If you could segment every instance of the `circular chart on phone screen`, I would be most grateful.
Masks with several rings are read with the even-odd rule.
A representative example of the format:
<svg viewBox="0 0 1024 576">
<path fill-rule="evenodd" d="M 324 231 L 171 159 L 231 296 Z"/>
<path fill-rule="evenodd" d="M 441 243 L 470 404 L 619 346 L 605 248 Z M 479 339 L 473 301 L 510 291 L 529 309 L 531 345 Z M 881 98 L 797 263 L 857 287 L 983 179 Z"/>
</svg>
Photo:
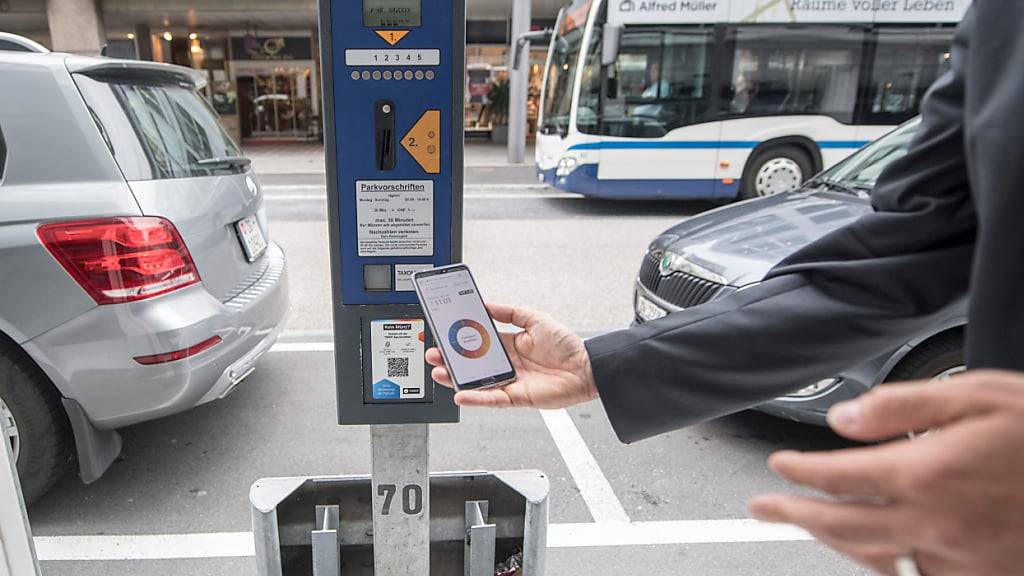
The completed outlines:
<svg viewBox="0 0 1024 576">
<path fill-rule="evenodd" d="M 490 348 L 490 337 L 484 326 L 475 320 L 467 319 L 461 319 L 452 324 L 448 333 L 449 342 L 454 350 L 461 356 L 469 358 L 482 358 Z"/>
</svg>

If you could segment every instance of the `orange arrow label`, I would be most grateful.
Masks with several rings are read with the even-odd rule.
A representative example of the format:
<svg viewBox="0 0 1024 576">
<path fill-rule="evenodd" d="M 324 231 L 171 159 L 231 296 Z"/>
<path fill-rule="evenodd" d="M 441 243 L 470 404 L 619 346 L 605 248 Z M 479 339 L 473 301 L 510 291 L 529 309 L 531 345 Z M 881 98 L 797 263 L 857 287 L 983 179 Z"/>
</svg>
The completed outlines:
<svg viewBox="0 0 1024 576">
<path fill-rule="evenodd" d="M 390 45 L 393 46 L 405 37 L 409 32 L 409 30 L 375 30 L 375 33 Z"/>
<path fill-rule="evenodd" d="M 439 110 L 426 110 L 401 140 L 401 144 L 426 173 L 435 174 L 440 173 L 440 132 L 441 114 Z"/>
</svg>

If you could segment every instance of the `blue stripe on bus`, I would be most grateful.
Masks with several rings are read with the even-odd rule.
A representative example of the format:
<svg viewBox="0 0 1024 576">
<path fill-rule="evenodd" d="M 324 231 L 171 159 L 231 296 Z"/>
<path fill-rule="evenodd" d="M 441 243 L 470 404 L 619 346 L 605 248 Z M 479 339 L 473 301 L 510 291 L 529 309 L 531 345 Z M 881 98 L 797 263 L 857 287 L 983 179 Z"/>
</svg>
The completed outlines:
<svg viewBox="0 0 1024 576">
<path fill-rule="evenodd" d="M 761 141 L 605 141 L 579 144 L 571 146 L 568 150 L 646 149 L 752 149 L 760 145 Z M 870 142 L 866 140 L 825 140 L 816 142 L 821 149 L 859 149 Z"/>
<path fill-rule="evenodd" d="M 717 179 L 638 180 L 598 180 L 597 175 L 597 164 L 583 164 L 564 177 L 556 177 L 553 169 L 544 170 L 538 169 L 538 173 L 543 181 L 561 190 L 594 198 L 643 200 L 672 199 L 698 200 L 703 199 L 731 199 L 737 197 L 740 183 L 739 179 L 728 185 Z"/>
</svg>

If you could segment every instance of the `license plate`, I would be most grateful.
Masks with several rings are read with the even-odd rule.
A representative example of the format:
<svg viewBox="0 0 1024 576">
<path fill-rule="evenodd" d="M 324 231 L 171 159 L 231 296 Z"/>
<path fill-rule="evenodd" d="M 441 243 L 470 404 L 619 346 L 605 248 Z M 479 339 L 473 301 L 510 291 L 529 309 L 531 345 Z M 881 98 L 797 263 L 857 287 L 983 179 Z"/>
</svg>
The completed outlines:
<svg viewBox="0 0 1024 576">
<path fill-rule="evenodd" d="M 255 215 L 251 215 L 235 223 L 236 231 L 246 257 L 249 262 L 253 262 L 263 254 L 267 247 L 267 242 Z"/>
<path fill-rule="evenodd" d="M 652 321 L 666 316 L 668 312 L 642 295 L 637 294 L 636 311 L 637 315 L 644 321 Z"/>
</svg>

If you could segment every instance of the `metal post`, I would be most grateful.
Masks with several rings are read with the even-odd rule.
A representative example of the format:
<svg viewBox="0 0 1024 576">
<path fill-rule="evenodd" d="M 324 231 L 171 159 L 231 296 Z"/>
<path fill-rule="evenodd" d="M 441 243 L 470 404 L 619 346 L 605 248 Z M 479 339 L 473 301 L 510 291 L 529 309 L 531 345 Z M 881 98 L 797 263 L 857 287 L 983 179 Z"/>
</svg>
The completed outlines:
<svg viewBox="0 0 1024 576">
<path fill-rule="evenodd" d="M 340 576 L 340 507 L 336 505 L 316 505 L 315 529 L 312 534 L 313 576 Z"/>
<path fill-rule="evenodd" d="M 429 574 L 430 558 L 430 509 L 428 465 L 429 459 L 429 424 L 404 424 L 400 425 L 371 425 L 372 477 L 372 491 L 375 576 L 418 576 Z"/>
<path fill-rule="evenodd" d="M 493 576 L 495 567 L 496 525 L 487 523 L 488 511 L 488 501 L 467 501 L 465 511 L 466 534 L 464 548 L 464 576 Z"/>
<path fill-rule="evenodd" d="M 32 574 L 38 576 L 40 571 L 18 477 L 15 461 L 10 444 L 5 434 L 0 434 L 0 442 L 4 456 L 0 463 L 0 576 L 26 576 Z"/>
<path fill-rule="evenodd" d="M 508 146 L 507 155 L 509 163 L 520 164 L 524 162 L 525 154 L 527 123 L 527 102 L 529 78 L 529 43 L 519 44 L 518 39 L 530 30 L 531 18 L 531 0 L 513 0 L 511 29 L 508 59 L 509 86 L 508 137 Z M 518 70 L 514 66 L 518 59 L 519 65 Z"/>
</svg>

